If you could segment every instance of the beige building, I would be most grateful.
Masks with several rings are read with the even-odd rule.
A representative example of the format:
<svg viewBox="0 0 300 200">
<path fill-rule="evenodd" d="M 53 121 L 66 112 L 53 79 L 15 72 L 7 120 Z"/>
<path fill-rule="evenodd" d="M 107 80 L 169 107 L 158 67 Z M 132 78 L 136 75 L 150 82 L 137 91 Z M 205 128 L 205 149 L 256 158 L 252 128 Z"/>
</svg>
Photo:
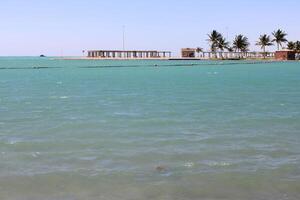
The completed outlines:
<svg viewBox="0 0 300 200">
<path fill-rule="evenodd" d="M 181 50 L 181 54 L 182 58 L 195 58 L 196 56 L 196 48 L 184 48 L 182 49 Z"/>
</svg>

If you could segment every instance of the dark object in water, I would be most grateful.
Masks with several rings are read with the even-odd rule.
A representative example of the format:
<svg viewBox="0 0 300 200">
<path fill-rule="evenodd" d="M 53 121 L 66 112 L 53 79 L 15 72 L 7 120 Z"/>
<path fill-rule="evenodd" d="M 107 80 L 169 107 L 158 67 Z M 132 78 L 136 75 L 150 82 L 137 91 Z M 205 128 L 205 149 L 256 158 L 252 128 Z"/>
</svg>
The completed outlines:
<svg viewBox="0 0 300 200">
<path fill-rule="evenodd" d="M 166 171 L 167 171 L 167 167 L 163 166 L 159 165 L 161 166 L 157 166 L 156 169 L 157 172 L 162 173 Z"/>
<path fill-rule="evenodd" d="M 46 57 L 46 56 L 42 54 L 43 55 L 38 56 L 41 57 Z"/>
</svg>

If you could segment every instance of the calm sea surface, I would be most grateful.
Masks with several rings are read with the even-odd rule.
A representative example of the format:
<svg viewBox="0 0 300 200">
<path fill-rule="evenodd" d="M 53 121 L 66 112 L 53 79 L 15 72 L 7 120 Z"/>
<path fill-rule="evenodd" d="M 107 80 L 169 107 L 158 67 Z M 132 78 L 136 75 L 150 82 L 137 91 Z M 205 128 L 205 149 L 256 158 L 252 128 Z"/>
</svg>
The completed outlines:
<svg viewBox="0 0 300 200">
<path fill-rule="evenodd" d="M 0 200 L 7 200 L 175 200 L 300 200 L 300 62 L 254 64 L 246 62 L 169 61 L 77 61 L 55 60 L 48 58 L 0 58 Z"/>
</svg>

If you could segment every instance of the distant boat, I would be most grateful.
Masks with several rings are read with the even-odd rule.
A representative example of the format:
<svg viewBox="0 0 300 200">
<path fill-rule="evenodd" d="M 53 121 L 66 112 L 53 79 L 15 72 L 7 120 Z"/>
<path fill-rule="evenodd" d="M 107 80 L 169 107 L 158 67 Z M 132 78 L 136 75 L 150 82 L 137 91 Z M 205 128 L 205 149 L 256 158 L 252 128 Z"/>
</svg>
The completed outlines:
<svg viewBox="0 0 300 200">
<path fill-rule="evenodd" d="M 41 57 L 46 57 L 46 56 L 42 54 L 43 55 L 38 56 Z"/>
</svg>

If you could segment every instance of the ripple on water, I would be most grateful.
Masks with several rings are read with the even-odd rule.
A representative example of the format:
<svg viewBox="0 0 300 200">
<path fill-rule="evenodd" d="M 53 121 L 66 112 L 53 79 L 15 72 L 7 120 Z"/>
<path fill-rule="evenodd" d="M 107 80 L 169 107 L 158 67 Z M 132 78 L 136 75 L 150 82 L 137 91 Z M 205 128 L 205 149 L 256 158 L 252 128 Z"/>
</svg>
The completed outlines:
<svg viewBox="0 0 300 200">
<path fill-rule="evenodd" d="M 94 161 L 98 159 L 98 157 L 96 156 L 90 156 L 86 157 L 80 157 L 79 159 L 83 161 Z"/>
<path fill-rule="evenodd" d="M 51 96 L 48 98 L 53 99 L 67 99 L 71 97 L 67 96 L 57 96 L 53 95 L 55 96 Z"/>
<path fill-rule="evenodd" d="M 58 98 L 63 99 L 69 99 L 71 97 L 67 96 L 61 96 Z"/>
</svg>

